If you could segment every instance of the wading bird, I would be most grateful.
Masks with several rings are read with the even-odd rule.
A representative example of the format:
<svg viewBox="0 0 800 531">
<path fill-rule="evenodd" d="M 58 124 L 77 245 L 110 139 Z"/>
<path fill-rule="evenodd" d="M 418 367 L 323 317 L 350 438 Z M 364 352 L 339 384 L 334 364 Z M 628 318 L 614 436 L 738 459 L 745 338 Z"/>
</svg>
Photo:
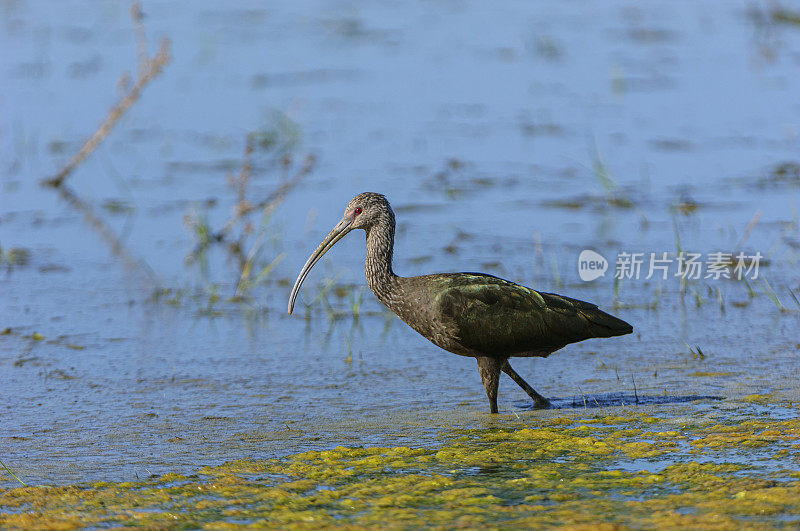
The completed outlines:
<svg viewBox="0 0 800 531">
<path fill-rule="evenodd" d="M 288 305 L 288 314 L 292 312 L 300 287 L 312 268 L 330 248 L 352 230 L 363 229 L 366 233 L 366 254 L 365 273 L 368 285 L 378 299 L 412 328 L 439 347 L 455 354 L 476 358 L 480 375 L 489 399 L 491 413 L 498 413 L 497 398 L 501 370 L 511 377 L 533 400 L 536 408 L 551 408 L 549 401 L 538 393 L 513 370 L 508 361 L 510 357 L 545 357 L 569 344 L 592 338 L 602 338 L 632 333 L 631 325 L 598 309 L 594 304 L 554 294 L 541 292 L 490 275 L 478 273 L 445 273 L 411 277 L 399 277 L 393 272 L 392 263 L 395 229 L 395 216 L 386 197 L 376 193 L 361 193 L 349 202 L 342 219 L 324 239 L 304 264 L 292 289 Z"/>
</svg>

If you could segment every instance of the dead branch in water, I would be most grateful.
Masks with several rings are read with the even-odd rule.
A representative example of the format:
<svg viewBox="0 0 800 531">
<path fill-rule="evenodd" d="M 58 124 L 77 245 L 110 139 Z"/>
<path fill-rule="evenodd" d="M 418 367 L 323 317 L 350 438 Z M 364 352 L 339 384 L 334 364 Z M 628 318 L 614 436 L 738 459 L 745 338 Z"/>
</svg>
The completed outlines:
<svg viewBox="0 0 800 531">
<path fill-rule="evenodd" d="M 170 59 L 170 40 L 162 38 L 158 51 L 152 58 L 147 55 L 146 33 L 142 22 L 143 18 L 140 2 L 134 2 L 131 7 L 131 16 L 137 46 L 138 64 L 136 82 L 131 86 L 128 72 L 122 72 L 118 86 L 123 90 L 123 95 L 118 103 L 110 109 L 105 119 L 94 133 L 64 167 L 52 177 L 43 181 L 44 185 L 54 187 L 65 201 L 83 214 L 87 222 L 109 246 L 113 254 L 121 259 L 124 264 L 131 269 L 141 272 L 152 283 L 157 285 L 158 281 L 153 269 L 143 260 L 134 257 L 110 227 L 94 210 L 90 204 L 82 199 L 64 183 L 67 178 L 97 147 L 108 135 L 119 120 L 139 98 L 146 85 L 160 74 Z"/>
<path fill-rule="evenodd" d="M 245 256 L 243 249 L 247 237 L 252 231 L 252 224 L 249 218 L 251 213 L 261 210 L 263 218 L 268 218 L 282 202 L 286 194 L 310 174 L 316 161 L 314 154 L 307 154 L 302 165 L 292 176 L 284 181 L 263 200 L 256 202 L 250 202 L 247 197 L 252 168 L 252 155 L 254 151 L 254 133 L 249 133 L 247 138 L 241 171 L 231 179 L 236 188 L 237 200 L 233 214 L 217 232 L 195 217 L 187 216 L 185 221 L 187 225 L 202 235 L 195 247 L 186 257 L 187 264 L 191 264 L 204 254 L 209 247 L 215 244 L 226 244 L 228 252 L 238 260 L 242 272 L 255 256 Z M 292 167 L 292 157 L 287 153 L 282 159 L 283 168 L 287 171 Z M 230 235 L 237 226 L 241 226 L 241 233 L 234 237 Z M 258 241 L 250 255 L 261 245 Z"/>
<path fill-rule="evenodd" d="M 256 203 L 250 203 L 245 199 L 241 183 L 239 189 L 239 201 L 235 208 L 235 215 L 230 218 L 215 236 L 218 241 L 224 240 L 232 229 L 240 220 L 256 210 L 263 210 L 264 217 L 270 215 L 282 201 L 286 194 L 312 171 L 315 160 L 314 154 L 307 155 L 301 168 L 296 172 L 294 176 L 283 183 L 263 200 Z M 249 162 L 246 160 L 245 163 L 249 169 Z"/>
<path fill-rule="evenodd" d="M 170 40 L 162 37 L 158 51 L 152 58 L 148 57 L 140 2 L 135 2 L 130 10 L 137 41 L 137 52 L 139 57 L 136 83 L 128 88 L 127 92 L 117 104 L 110 109 L 105 119 L 92 136 L 86 141 L 82 147 L 58 173 L 42 183 L 47 186 L 60 187 L 66 179 L 97 147 L 108 135 L 119 120 L 139 98 L 143 90 L 149 82 L 160 74 L 165 66 L 170 60 Z M 123 78 L 128 74 L 123 73 Z"/>
</svg>

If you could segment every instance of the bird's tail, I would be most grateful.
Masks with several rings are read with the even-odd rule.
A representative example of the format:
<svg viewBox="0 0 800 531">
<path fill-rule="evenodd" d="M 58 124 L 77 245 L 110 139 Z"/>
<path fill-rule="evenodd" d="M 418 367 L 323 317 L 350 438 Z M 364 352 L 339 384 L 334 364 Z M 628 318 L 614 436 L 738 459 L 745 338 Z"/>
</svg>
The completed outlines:
<svg viewBox="0 0 800 531">
<path fill-rule="evenodd" d="M 630 334 L 633 330 L 632 326 L 626 322 L 599 309 L 595 304 L 584 301 L 554 294 L 546 293 L 539 293 L 545 299 L 549 307 L 566 307 L 573 311 L 576 311 L 585 320 L 587 331 L 589 335 L 582 339 L 587 339 L 591 337 L 603 338 L 608 337 Z M 576 341 L 574 339 L 568 342 Z"/>
<path fill-rule="evenodd" d="M 628 323 L 595 307 L 592 309 L 579 309 L 580 314 L 586 319 L 590 333 L 595 337 L 602 338 L 629 334 L 633 332 L 633 327 Z"/>
</svg>

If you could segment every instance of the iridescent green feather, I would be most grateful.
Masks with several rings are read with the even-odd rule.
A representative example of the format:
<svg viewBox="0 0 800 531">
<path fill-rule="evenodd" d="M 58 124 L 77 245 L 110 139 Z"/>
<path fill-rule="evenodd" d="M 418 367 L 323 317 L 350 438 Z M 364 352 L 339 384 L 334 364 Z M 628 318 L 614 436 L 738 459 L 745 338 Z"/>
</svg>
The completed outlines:
<svg viewBox="0 0 800 531">
<path fill-rule="evenodd" d="M 522 354 L 544 356 L 568 344 L 594 337 L 606 337 L 630 333 L 631 327 L 626 323 L 600 310 L 593 304 L 553 294 L 540 292 L 493 276 L 473 273 L 439 275 L 440 292 L 436 298 L 437 308 L 442 318 L 454 323 L 453 338 L 465 348 L 488 355 L 518 355 Z"/>
</svg>

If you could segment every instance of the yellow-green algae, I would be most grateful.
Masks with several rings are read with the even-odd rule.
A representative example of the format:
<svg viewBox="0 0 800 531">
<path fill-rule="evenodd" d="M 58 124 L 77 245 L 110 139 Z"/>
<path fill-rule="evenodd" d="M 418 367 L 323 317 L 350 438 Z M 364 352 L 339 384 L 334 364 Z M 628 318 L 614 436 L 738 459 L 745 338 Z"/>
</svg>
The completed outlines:
<svg viewBox="0 0 800 531">
<path fill-rule="evenodd" d="M 200 469 L 194 476 L 170 474 L 144 481 L 59 487 L 28 487 L 0 490 L 0 527 L 9 528 L 72 529 L 87 526 L 229 529 L 245 527 L 306 528 L 341 526 L 356 528 L 390 524 L 399 527 L 521 527 L 566 526 L 574 528 L 674 528 L 683 527 L 717 529 L 793 527 L 800 525 L 800 421 L 749 417 L 746 421 L 725 424 L 689 417 L 658 417 L 645 413 L 629 412 L 623 415 L 536 419 L 523 428 L 457 430 L 436 448 L 338 448 L 264 460 L 245 459 Z M 779 459 L 780 467 L 758 465 L 771 459 Z"/>
</svg>

